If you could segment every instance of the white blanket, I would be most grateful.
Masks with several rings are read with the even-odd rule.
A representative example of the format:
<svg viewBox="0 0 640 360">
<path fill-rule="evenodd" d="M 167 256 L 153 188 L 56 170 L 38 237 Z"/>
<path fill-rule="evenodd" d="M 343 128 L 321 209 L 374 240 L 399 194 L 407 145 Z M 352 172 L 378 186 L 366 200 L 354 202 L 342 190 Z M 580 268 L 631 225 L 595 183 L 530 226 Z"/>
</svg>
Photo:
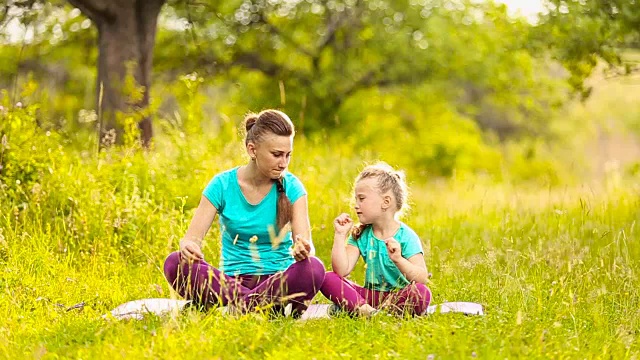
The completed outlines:
<svg viewBox="0 0 640 360">
<path fill-rule="evenodd" d="M 141 320 L 146 314 L 154 314 L 159 316 L 171 313 L 178 313 L 191 301 L 183 300 L 160 298 L 151 298 L 149 299 L 143 299 L 127 302 L 118 306 L 102 317 L 105 318 L 114 318 L 119 320 L 130 319 Z M 484 315 L 484 310 L 481 304 L 469 302 L 448 302 L 440 304 L 428 306 L 427 314 L 444 313 L 461 313 L 469 315 Z M 300 319 L 301 320 L 324 318 L 330 318 L 329 313 L 330 304 L 312 304 L 303 314 Z M 220 308 L 221 313 L 225 313 L 225 308 Z"/>
</svg>

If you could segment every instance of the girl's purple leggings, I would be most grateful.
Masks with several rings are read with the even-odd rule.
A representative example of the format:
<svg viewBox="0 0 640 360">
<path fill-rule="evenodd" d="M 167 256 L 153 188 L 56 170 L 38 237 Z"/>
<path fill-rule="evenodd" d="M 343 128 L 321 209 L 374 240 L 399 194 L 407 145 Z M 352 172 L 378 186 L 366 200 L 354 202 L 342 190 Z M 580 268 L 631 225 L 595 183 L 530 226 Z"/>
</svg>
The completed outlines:
<svg viewBox="0 0 640 360">
<path fill-rule="evenodd" d="M 164 265 L 164 275 L 174 289 L 183 297 L 205 307 L 220 305 L 232 305 L 242 311 L 250 311 L 259 306 L 269 307 L 274 306 L 279 308 L 288 303 L 293 303 L 293 312 L 299 314 L 306 309 L 307 305 L 319 290 L 323 282 L 325 274 L 325 267 L 317 257 L 311 257 L 305 260 L 296 262 L 284 271 L 269 275 L 241 275 L 233 277 L 224 274 L 204 261 L 190 263 L 180 261 L 181 256 L 179 252 L 173 252 L 166 258 Z"/>
<path fill-rule="evenodd" d="M 333 272 L 327 272 L 324 279 L 324 282 L 320 290 L 323 294 L 335 304 L 350 312 L 354 312 L 361 305 L 368 304 L 377 309 L 381 307 L 385 308 L 395 313 L 404 313 L 412 315 L 421 315 L 425 313 L 432 297 L 429 289 L 426 285 L 418 283 L 413 283 L 396 292 L 386 292 L 367 289 L 343 278 Z"/>
</svg>

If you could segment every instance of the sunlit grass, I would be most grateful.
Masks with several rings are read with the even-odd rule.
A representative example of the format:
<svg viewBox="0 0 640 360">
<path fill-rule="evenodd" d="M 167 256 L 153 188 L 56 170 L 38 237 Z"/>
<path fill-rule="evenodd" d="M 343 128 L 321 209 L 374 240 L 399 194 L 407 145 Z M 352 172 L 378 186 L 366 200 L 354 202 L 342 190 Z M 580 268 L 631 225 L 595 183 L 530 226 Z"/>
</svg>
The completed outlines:
<svg viewBox="0 0 640 360">
<path fill-rule="evenodd" d="M 246 160 L 238 152 L 240 143 L 190 142 L 189 148 L 168 144 L 154 152 L 124 154 L 114 151 L 100 156 L 71 152 L 59 156 L 41 185 L 23 184 L 17 188 L 32 199 L 26 207 L 6 196 L 0 199 L 0 256 L 2 293 L 0 299 L 0 356 L 7 358 L 144 358 L 406 358 L 531 357 L 554 358 L 631 358 L 640 354 L 637 340 L 640 322 L 638 222 L 640 209 L 638 184 L 613 177 L 607 182 L 555 188 L 494 183 L 481 179 L 435 182 L 409 174 L 412 209 L 404 219 L 423 239 L 436 304 L 445 301 L 474 301 L 486 305 L 486 317 L 469 317 L 453 314 L 407 319 L 382 317 L 366 320 L 343 318 L 300 322 L 287 318 L 270 320 L 258 314 L 232 318 L 192 311 L 168 318 L 151 317 L 139 322 L 104 321 L 100 316 L 125 301 L 154 297 L 174 297 L 160 270 L 165 256 L 177 248 L 177 241 L 184 232 L 203 187 L 214 173 Z M 340 212 L 350 210 L 352 180 L 369 156 L 357 156 L 352 149 L 300 141 L 291 167 L 307 187 L 315 243 L 319 257 L 328 265 L 332 236 L 331 220 Z M 205 254 L 209 262 L 218 263 L 219 231 L 215 226 L 206 239 Z M 353 278 L 362 280 L 363 270 L 360 263 Z M 327 302 L 320 294 L 315 301 Z"/>
</svg>

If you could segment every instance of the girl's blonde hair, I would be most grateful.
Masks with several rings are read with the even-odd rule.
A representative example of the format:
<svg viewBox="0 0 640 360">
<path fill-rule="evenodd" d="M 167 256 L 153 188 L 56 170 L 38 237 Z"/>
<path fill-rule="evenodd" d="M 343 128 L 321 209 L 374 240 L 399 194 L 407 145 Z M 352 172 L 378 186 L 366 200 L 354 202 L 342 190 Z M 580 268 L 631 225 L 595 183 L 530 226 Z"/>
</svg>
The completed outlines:
<svg viewBox="0 0 640 360">
<path fill-rule="evenodd" d="M 368 178 L 377 178 L 377 189 L 380 194 L 392 193 L 395 200 L 396 210 L 396 214 L 400 215 L 408 209 L 408 188 L 406 184 L 406 178 L 404 172 L 400 170 L 396 170 L 384 162 L 379 162 L 365 167 L 356 178 L 355 183 Z M 356 240 L 359 238 L 366 225 L 362 224 L 354 228 L 352 236 Z"/>
</svg>

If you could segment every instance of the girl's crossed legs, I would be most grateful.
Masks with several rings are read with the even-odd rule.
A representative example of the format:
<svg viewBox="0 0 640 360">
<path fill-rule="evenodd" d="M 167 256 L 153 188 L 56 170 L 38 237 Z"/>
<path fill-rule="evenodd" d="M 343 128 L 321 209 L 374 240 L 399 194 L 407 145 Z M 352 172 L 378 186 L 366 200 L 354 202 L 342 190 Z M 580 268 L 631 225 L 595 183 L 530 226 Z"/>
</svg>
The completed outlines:
<svg viewBox="0 0 640 360">
<path fill-rule="evenodd" d="M 335 304 L 350 312 L 357 312 L 358 308 L 365 304 L 377 309 L 383 308 L 394 313 L 406 313 L 412 315 L 421 315 L 425 313 L 432 297 L 429 289 L 426 285 L 418 283 L 413 283 L 396 292 L 387 292 L 374 290 L 365 288 L 341 277 L 333 272 L 327 272 L 324 279 L 324 282 L 320 290 L 323 294 Z"/>
</svg>

